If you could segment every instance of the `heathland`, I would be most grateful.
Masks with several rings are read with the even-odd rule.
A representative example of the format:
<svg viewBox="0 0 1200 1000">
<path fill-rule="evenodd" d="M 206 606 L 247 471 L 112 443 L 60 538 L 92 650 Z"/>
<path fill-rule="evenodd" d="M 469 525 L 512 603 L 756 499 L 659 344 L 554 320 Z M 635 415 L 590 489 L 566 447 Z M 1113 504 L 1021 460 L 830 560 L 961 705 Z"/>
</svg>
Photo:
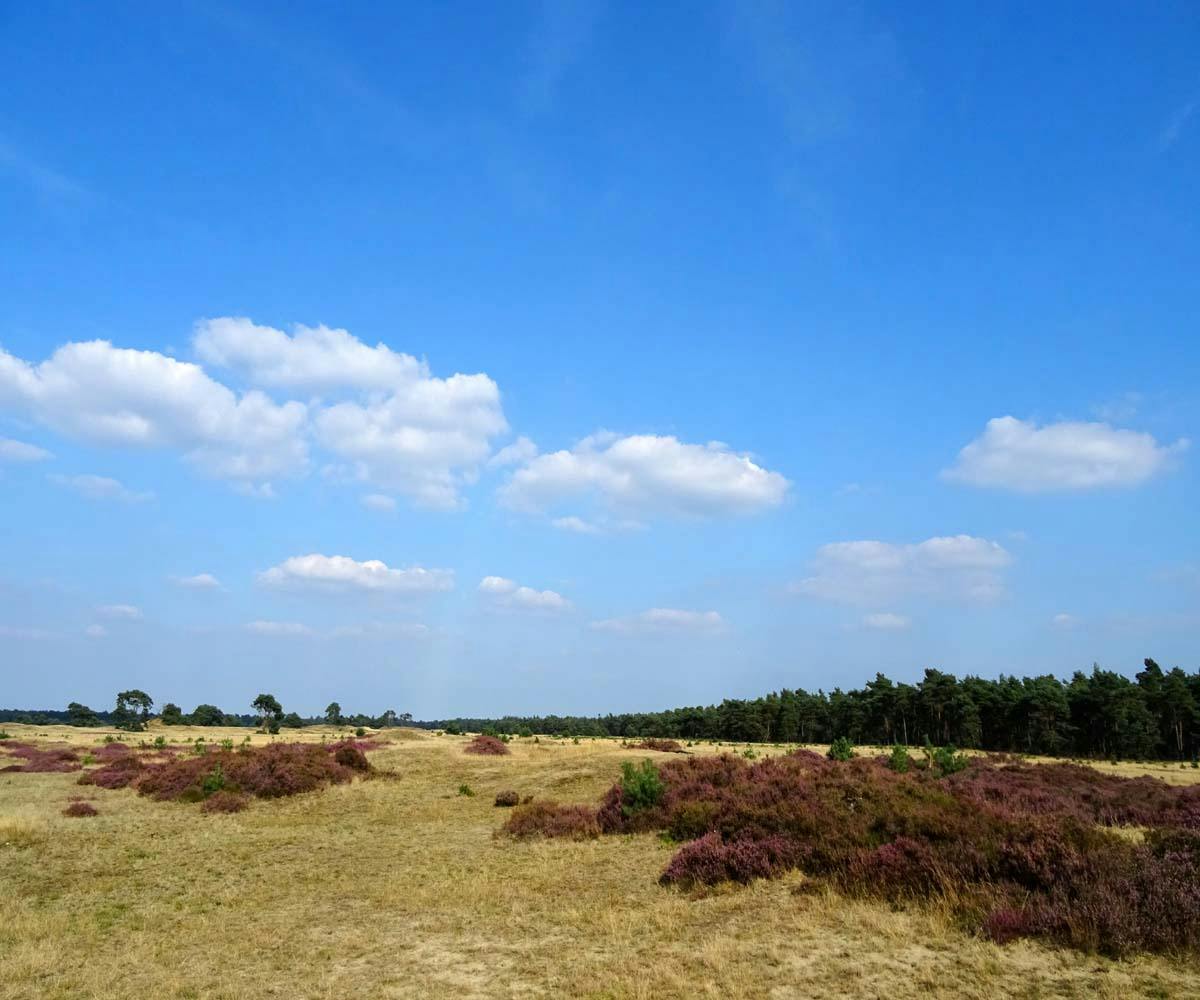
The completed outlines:
<svg viewBox="0 0 1200 1000">
<path fill-rule="evenodd" d="M 1189 885 L 1171 881 L 1194 862 L 1198 770 L 1177 763 L 1068 765 L 1003 759 L 884 759 L 887 750 L 859 748 L 857 758 L 837 761 L 784 744 L 641 746 L 605 739 L 513 737 L 494 754 L 467 754 L 470 737 L 406 729 L 369 732 L 310 726 L 274 737 L 238 728 L 151 725 L 145 732 L 6 724 L 0 772 L 0 994 L 7 997 L 506 996 L 656 997 L 879 996 L 897 997 L 1200 996 Z M 1094 938 L 1052 927 L 1056 907 L 1131 886 L 1145 895 L 1122 909 L 1121 924 L 1063 910 Z M 960 850 L 965 836 L 995 842 L 974 861 Z M 1053 890 L 1060 873 L 1075 895 L 1064 903 Z M 1095 873 L 1089 849 L 1120 871 Z M 964 881 L 970 863 L 991 881 Z"/>
</svg>

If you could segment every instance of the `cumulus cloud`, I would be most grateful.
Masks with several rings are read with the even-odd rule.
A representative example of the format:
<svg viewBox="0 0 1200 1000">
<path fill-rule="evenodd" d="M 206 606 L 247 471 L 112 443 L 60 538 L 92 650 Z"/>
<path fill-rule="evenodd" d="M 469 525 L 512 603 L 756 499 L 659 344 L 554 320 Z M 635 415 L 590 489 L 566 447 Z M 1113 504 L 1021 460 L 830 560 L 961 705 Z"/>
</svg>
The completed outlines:
<svg viewBox="0 0 1200 1000">
<path fill-rule="evenodd" d="M 290 558 L 258 575 L 259 582 L 265 586 L 284 589 L 328 591 L 350 591 L 403 594 L 415 594 L 450 590 L 453 586 L 453 571 L 413 567 L 402 569 L 390 568 L 380 560 L 357 561 L 349 557 L 336 555 L 309 554 Z"/>
<path fill-rule="evenodd" d="M 271 481 L 307 473 L 314 442 L 335 461 L 342 476 L 405 495 L 421 506 L 453 510 L 463 505 L 462 489 L 474 481 L 489 457 L 492 440 L 508 431 L 496 383 L 485 374 L 455 374 L 443 379 L 432 375 L 426 362 L 383 345 L 368 346 L 343 329 L 297 326 L 291 334 L 239 317 L 200 320 L 193 341 L 194 355 L 206 364 L 231 370 L 249 386 L 240 394 L 211 377 L 201 366 L 155 352 L 118 348 L 106 341 L 66 344 L 41 363 L 31 363 L 0 350 L 0 411 L 15 411 L 73 439 L 104 446 L 168 449 L 179 453 L 203 474 L 229 481 L 248 496 L 273 496 Z M 500 452 L 499 463 L 523 461 L 537 454 L 530 441 L 521 439 Z M 306 394 L 306 400 L 276 401 L 262 390 Z"/>
<path fill-rule="evenodd" d="M 325 392 L 348 388 L 388 392 L 428 377 L 428 369 L 425 363 L 409 355 L 396 352 L 379 342 L 372 348 L 343 329 L 295 324 L 292 336 L 281 330 L 257 324 L 245 317 L 220 317 L 196 322 L 192 346 L 198 358 L 214 366 L 232 369 L 242 373 L 252 384 L 303 391 Z"/>
<path fill-rule="evenodd" d="M 202 591 L 220 589 L 220 583 L 216 577 L 208 573 L 202 573 L 190 576 L 173 577 L 172 581 L 175 585 L 184 589 Z"/>
<path fill-rule="evenodd" d="M 867 614 L 863 619 L 863 625 L 869 629 L 882 630 L 903 630 L 911 627 L 911 619 L 906 616 L 889 612 Z"/>
<path fill-rule="evenodd" d="M 1110 424 L 1066 421 L 1042 426 L 1007 416 L 989 420 L 982 435 L 962 448 L 954 465 L 941 473 L 945 479 L 979 487 L 992 487 L 1030 493 L 1138 485 L 1169 467 L 1175 457 L 1189 447 L 1186 438 L 1169 445 L 1159 444 L 1151 434 L 1113 428 Z"/>
<path fill-rule="evenodd" d="M 50 452 L 34 445 L 12 439 L 0 438 L 0 462 L 33 462 L 46 460 L 52 457 Z"/>
<path fill-rule="evenodd" d="M 70 490 L 88 499 L 95 500 L 111 500 L 127 503 L 138 503 L 150 501 L 154 498 L 153 492 L 140 492 L 131 490 L 115 479 L 91 474 L 71 476 L 58 474 L 51 474 L 46 478 L 54 484 Z"/>
<path fill-rule="evenodd" d="M 251 633 L 264 636 L 303 637 L 314 635 L 314 630 L 308 626 L 300 623 L 263 620 L 257 620 L 248 623 L 244 626 L 245 630 Z"/>
<path fill-rule="evenodd" d="M 135 621 L 143 619 L 143 614 L 140 608 L 127 604 L 112 604 L 98 607 L 97 612 L 104 617 L 115 620 Z"/>
<path fill-rule="evenodd" d="M 66 436 L 95 445 L 175 449 L 206 476 L 253 483 L 301 472 L 307 467 L 307 447 L 301 432 L 306 418 L 306 405 L 295 401 L 277 404 L 259 390 L 239 395 L 209 377 L 200 367 L 154 352 L 117 348 L 103 340 L 61 346 L 49 359 L 35 365 L 0 350 L 0 409 L 13 409 Z"/>
<path fill-rule="evenodd" d="M 521 436 L 517 440 L 496 452 L 487 463 L 490 468 L 498 468 L 513 465 L 519 465 L 526 464 L 538 455 L 538 448 L 534 442 L 525 436 Z"/>
<path fill-rule="evenodd" d="M 556 592 L 549 590 L 539 591 L 526 586 L 518 585 L 515 581 L 497 576 L 487 576 L 480 581 L 479 590 L 492 606 L 513 609 L 556 612 L 571 609 L 571 602 Z"/>
<path fill-rule="evenodd" d="M 985 601 L 1000 597 L 1004 591 L 1002 572 L 1011 562 L 1011 555 L 996 542 L 967 535 L 931 538 L 916 544 L 894 544 L 871 540 L 830 543 L 819 548 L 813 561 L 813 574 L 793 584 L 790 589 L 799 595 L 824 600 L 855 604 L 874 604 L 898 598 L 926 596 Z"/>
<path fill-rule="evenodd" d="M 720 631 L 726 623 L 717 611 L 699 611 L 663 608 L 653 608 L 637 614 L 592 622 L 591 629 L 621 634 L 705 633 Z"/>
<path fill-rule="evenodd" d="M 580 441 L 574 448 L 538 456 L 519 469 L 499 491 L 501 501 L 509 507 L 528 512 L 542 512 L 565 501 L 590 498 L 607 507 L 629 513 L 658 513 L 709 516 L 755 513 L 781 504 L 790 484 L 781 474 L 760 467 L 746 455 L 736 454 L 717 441 L 704 445 L 686 444 L 671 436 L 639 435 L 620 437 L 601 433 Z"/>
</svg>

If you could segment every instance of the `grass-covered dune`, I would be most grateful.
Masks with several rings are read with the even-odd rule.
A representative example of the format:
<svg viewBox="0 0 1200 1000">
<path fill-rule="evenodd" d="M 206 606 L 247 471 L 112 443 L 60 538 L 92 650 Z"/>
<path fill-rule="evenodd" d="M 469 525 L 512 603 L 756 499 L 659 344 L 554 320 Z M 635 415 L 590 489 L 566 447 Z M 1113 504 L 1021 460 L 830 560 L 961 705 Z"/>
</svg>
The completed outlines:
<svg viewBox="0 0 1200 1000">
<path fill-rule="evenodd" d="M 7 726 L 11 738 L 51 756 L 73 750 L 78 768 L 0 772 L 0 995 L 18 997 L 324 997 L 358 995 L 385 997 L 653 997 L 884 996 L 893 997 L 1200 996 L 1197 964 L 1173 954 L 1135 954 L 1122 960 L 1025 938 L 1003 945 L 968 931 L 952 905 L 876 898 L 789 867 L 775 878 L 695 887 L 659 883 L 681 846 L 652 829 L 585 838 L 515 839 L 498 832 L 515 811 L 493 805 L 500 791 L 594 811 L 621 776 L 622 762 L 688 767 L 733 747 L 689 746 L 690 756 L 623 747 L 615 741 L 516 739 L 499 755 L 464 754 L 469 738 L 396 730 L 380 734 L 387 744 L 365 752 L 371 768 L 294 795 L 255 797 L 239 812 L 202 811 L 190 801 L 160 801 L 131 787 L 111 789 L 78 781 L 103 766 L 104 730 Z M 243 741 L 246 730 L 177 729 L 120 737 L 153 768 L 196 758 L 194 738 L 202 735 L 214 756 L 229 752 L 221 740 Z M 1104 774 L 1149 774 L 1181 787 L 1198 777 L 1191 768 L 1121 764 L 1101 768 Z M 347 734 L 315 726 L 278 741 L 321 745 Z M 795 748 L 756 747 L 753 768 Z M 1120 833 L 1139 843 L 1145 832 L 1121 825 Z M 168 748 L 137 747 L 163 734 Z M 4 753 L 0 766 L 19 765 L 23 758 Z M 252 748 L 271 742 L 255 734 Z"/>
</svg>

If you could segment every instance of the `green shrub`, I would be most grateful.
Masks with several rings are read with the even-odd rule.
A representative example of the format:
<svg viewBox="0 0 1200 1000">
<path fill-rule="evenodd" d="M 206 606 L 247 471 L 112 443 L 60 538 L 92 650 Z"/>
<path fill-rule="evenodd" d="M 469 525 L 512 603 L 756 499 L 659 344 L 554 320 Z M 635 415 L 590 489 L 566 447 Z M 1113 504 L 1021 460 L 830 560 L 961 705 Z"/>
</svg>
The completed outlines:
<svg viewBox="0 0 1200 1000">
<path fill-rule="evenodd" d="M 845 762 L 850 760 L 855 756 L 853 744 L 847 737 L 843 736 L 834 740 L 830 746 L 826 756 L 832 760 Z"/>
<path fill-rule="evenodd" d="M 223 749 L 228 751 L 233 749 L 234 745 L 232 738 L 226 738 L 221 740 L 221 745 Z"/>
<path fill-rule="evenodd" d="M 941 747 L 934 747 L 927 741 L 925 753 L 930 765 L 937 768 L 943 777 L 963 770 L 969 765 L 969 759 L 966 755 L 958 753 L 954 745 L 948 745 Z"/>
<path fill-rule="evenodd" d="M 899 773 L 907 773 L 910 769 L 911 763 L 907 748 L 899 744 L 895 744 L 892 748 L 887 765 L 891 771 Z"/>
<path fill-rule="evenodd" d="M 447 723 L 444 728 L 444 732 L 449 735 L 462 735 L 462 728 L 455 722 L 452 721 Z"/>
<path fill-rule="evenodd" d="M 637 765 L 627 761 L 622 764 L 621 786 L 622 790 L 622 810 L 626 816 L 656 806 L 661 802 L 665 789 L 665 784 L 657 767 L 647 758 Z"/>
<path fill-rule="evenodd" d="M 473 797 L 475 793 L 468 784 L 464 783 L 458 787 L 458 795 L 468 797 Z"/>
<path fill-rule="evenodd" d="M 361 738 L 366 735 L 366 731 L 364 727 L 358 726 L 355 731 L 356 738 Z"/>
<path fill-rule="evenodd" d="M 0 739 L 10 739 L 11 735 L 5 730 L 0 729 Z"/>
<path fill-rule="evenodd" d="M 225 777 L 220 764 L 218 762 L 211 772 L 202 779 L 201 788 L 205 798 L 225 788 Z"/>
<path fill-rule="evenodd" d="M 753 748 L 747 747 L 743 752 L 742 756 L 747 759 L 753 760 L 758 756 L 756 752 Z"/>
</svg>

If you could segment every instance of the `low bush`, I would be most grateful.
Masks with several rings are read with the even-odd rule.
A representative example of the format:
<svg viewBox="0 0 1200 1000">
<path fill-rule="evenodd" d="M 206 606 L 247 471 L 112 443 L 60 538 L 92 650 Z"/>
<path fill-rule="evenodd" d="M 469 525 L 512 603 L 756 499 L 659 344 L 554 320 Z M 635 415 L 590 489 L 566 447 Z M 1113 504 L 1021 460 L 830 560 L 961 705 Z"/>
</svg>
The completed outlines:
<svg viewBox="0 0 1200 1000">
<path fill-rule="evenodd" d="M 475 793 L 471 787 L 467 783 L 462 783 L 458 788 L 458 795 L 465 797 L 474 797 Z"/>
<path fill-rule="evenodd" d="M 68 805 L 62 812 L 63 816 L 77 818 L 97 816 L 100 812 L 92 805 L 85 801 L 72 801 Z"/>
<path fill-rule="evenodd" d="M 677 852 L 660 877 L 661 884 L 693 885 L 697 883 L 711 885 L 726 881 L 747 883 L 756 878 L 767 878 L 775 876 L 796 865 L 798 858 L 798 847 L 786 838 L 776 835 L 757 839 L 741 838 L 728 842 L 724 841 L 719 833 L 712 832 L 686 845 Z"/>
<path fill-rule="evenodd" d="M 189 755 L 152 763 L 131 753 L 117 755 L 108 763 L 81 776 L 80 783 L 111 789 L 135 787 L 139 794 L 161 801 L 207 801 L 224 793 L 246 797 L 277 798 L 316 790 L 329 784 L 349 782 L 355 775 L 370 772 L 370 765 L 361 751 L 353 747 L 340 747 L 333 755 L 318 745 L 291 744 L 272 744 L 265 747 L 210 751 L 202 755 Z M 209 811 L 223 811 L 219 805 Z"/>
<path fill-rule="evenodd" d="M 241 793 L 224 790 L 220 790 L 212 794 L 201 803 L 200 810 L 205 813 L 234 813 L 239 812 L 246 808 L 250 801 L 249 796 Z"/>
<path fill-rule="evenodd" d="M 10 740 L 6 740 L 0 747 L 10 755 L 22 762 L 10 764 L 0 769 L 3 772 L 44 773 L 61 773 L 81 770 L 78 752 L 69 748 L 55 748 L 44 750 L 29 744 Z"/>
<path fill-rule="evenodd" d="M 906 773 L 910 770 L 911 763 L 908 751 L 906 747 L 899 744 L 893 746 L 887 761 L 887 766 L 893 771 L 899 773 Z"/>
<path fill-rule="evenodd" d="M 641 750 L 647 750 L 668 753 L 686 753 L 685 749 L 675 739 L 647 738 L 638 743 L 630 745 L 630 749 Z"/>
<path fill-rule="evenodd" d="M 516 791 L 508 790 L 499 792 L 496 796 L 494 803 L 496 807 L 513 807 L 518 805 L 520 801 L 520 796 Z"/>
<path fill-rule="evenodd" d="M 550 800 L 539 800 L 515 807 L 501 831 L 519 839 L 526 839 L 542 837 L 566 837 L 576 839 L 586 839 L 598 836 L 601 832 L 595 811 L 583 805 L 561 805 Z"/>
<path fill-rule="evenodd" d="M 464 753 L 479 755 L 506 755 L 512 753 L 506 744 L 498 738 L 484 734 L 480 734 L 473 738 L 469 744 L 464 748 Z"/>
<path fill-rule="evenodd" d="M 831 744 L 827 752 L 827 757 L 831 760 L 843 762 L 849 761 L 855 756 L 853 744 L 847 737 L 843 736 L 835 739 Z"/>
</svg>

